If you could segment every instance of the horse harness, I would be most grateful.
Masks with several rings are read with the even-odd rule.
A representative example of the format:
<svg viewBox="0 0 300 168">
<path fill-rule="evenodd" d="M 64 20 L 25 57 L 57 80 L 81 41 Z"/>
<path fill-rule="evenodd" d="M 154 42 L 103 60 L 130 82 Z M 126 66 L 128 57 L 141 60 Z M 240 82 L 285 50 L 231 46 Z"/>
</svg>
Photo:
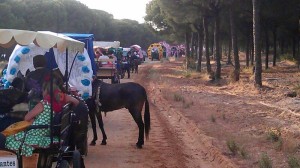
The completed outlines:
<svg viewBox="0 0 300 168">
<path fill-rule="evenodd" d="M 99 108 L 100 107 L 103 105 L 100 103 L 100 99 L 101 85 L 102 85 L 101 82 L 97 88 L 97 90 L 95 94 L 96 98 L 95 99 L 96 109 L 97 113 L 100 113 L 101 112 Z"/>
</svg>

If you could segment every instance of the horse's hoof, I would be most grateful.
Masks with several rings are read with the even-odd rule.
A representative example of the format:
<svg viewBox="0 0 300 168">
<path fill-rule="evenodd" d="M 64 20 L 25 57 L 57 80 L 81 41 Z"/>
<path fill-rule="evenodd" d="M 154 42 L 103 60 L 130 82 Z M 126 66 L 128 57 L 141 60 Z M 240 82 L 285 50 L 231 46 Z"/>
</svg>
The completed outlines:
<svg viewBox="0 0 300 168">
<path fill-rule="evenodd" d="M 142 149 L 142 145 L 138 144 L 136 144 L 136 146 L 138 149 Z"/>
<path fill-rule="evenodd" d="M 107 143 L 102 141 L 101 144 L 102 145 L 106 145 Z"/>
<path fill-rule="evenodd" d="M 96 144 L 96 142 L 92 141 L 90 144 L 90 146 L 95 146 Z"/>
</svg>

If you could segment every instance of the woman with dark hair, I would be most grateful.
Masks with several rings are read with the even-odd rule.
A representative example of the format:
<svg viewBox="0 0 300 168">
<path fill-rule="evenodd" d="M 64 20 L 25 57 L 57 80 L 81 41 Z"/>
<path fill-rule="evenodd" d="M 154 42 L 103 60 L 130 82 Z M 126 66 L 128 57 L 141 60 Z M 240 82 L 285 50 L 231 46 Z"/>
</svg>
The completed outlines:
<svg viewBox="0 0 300 168">
<path fill-rule="evenodd" d="M 50 74 L 50 70 L 47 68 L 46 67 L 46 58 L 42 55 L 35 55 L 37 56 L 33 57 L 33 63 L 35 70 L 28 73 L 28 74 L 25 79 L 25 89 L 28 93 L 29 91 L 29 110 L 31 110 L 43 97 L 42 92 L 43 80 L 45 76 Z"/>
<path fill-rule="evenodd" d="M 18 152 L 21 147 L 21 155 L 27 156 L 31 156 L 34 149 L 37 148 L 44 148 L 50 146 L 50 139 L 49 137 L 50 133 L 50 129 L 48 128 L 46 129 L 33 129 L 28 131 L 25 137 L 25 132 L 23 131 L 13 135 L 11 135 L 5 138 L 3 135 L 0 135 L 0 148 L 2 147 Z M 33 123 L 30 125 L 45 125 L 50 124 L 50 118 L 51 114 L 50 109 L 50 76 L 46 77 L 42 88 L 43 90 L 43 99 L 29 112 L 25 116 L 24 120 Z M 63 106 L 67 103 L 73 103 L 74 107 L 75 106 L 79 105 L 79 101 L 73 97 L 65 94 L 60 90 L 58 86 L 54 82 L 53 87 L 55 95 L 53 99 L 53 108 L 54 112 L 60 112 Z M 5 142 L 5 147 L 4 145 Z"/>
</svg>

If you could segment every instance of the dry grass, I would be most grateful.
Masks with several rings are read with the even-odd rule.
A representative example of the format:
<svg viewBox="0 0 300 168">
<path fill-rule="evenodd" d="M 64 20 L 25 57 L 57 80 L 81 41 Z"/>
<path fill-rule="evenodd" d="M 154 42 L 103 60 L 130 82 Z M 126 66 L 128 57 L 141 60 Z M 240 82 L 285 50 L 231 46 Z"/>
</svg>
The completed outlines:
<svg viewBox="0 0 300 168">
<path fill-rule="evenodd" d="M 268 155 L 266 154 L 268 153 L 263 153 L 262 152 L 261 157 L 259 161 L 259 167 L 262 168 L 272 168 L 272 161 Z"/>
<path fill-rule="evenodd" d="M 287 153 L 294 154 L 298 150 L 300 146 L 298 138 L 292 137 L 288 137 L 290 136 L 286 137 L 285 136 L 282 146 L 282 151 L 286 152 Z"/>
<path fill-rule="evenodd" d="M 234 140 L 230 139 L 229 141 L 228 139 L 226 143 L 228 148 L 233 155 L 236 155 L 238 152 L 239 148 L 237 144 Z"/>
<path fill-rule="evenodd" d="M 300 166 L 299 159 L 293 156 L 289 156 L 291 157 L 288 157 L 288 164 L 290 168 L 300 168 Z"/>
</svg>

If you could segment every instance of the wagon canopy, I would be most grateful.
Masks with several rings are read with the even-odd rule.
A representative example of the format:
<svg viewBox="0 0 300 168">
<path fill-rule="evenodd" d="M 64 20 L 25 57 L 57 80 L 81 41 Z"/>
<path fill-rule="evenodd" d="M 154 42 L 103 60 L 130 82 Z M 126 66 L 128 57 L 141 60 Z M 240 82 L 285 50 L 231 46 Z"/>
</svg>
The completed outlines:
<svg viewBox="0 0 300 168">
<path fill-rule="evenodd" d="M 93 44 L 95 46 L 105 48 L 110 48 L 111 47 L 116 48 L 120 47 L 120 42 L 118 41 L 112 41 L 114 42 L 106 41 L 94 41 Z"/>
<path fill-rule="evenodd" d="M 81 42 L 68 37 L 62 34 L 60 34 L 48 31 L 36 31 L 38 32 L 25 30 L 7 29 L 0 29 L 0 46 L 6 48 L 10 47 L 17 44 L 24 46 L 33 43 L 38 46 L 42 48 L 48 49 L 51 48 L 56 48 L 61 52 L 63 52 L 68 48 L 69 51 L 73 52 L 77 51 L 82 52 L 84 51 L 84 43 Z"/>
</svg>

